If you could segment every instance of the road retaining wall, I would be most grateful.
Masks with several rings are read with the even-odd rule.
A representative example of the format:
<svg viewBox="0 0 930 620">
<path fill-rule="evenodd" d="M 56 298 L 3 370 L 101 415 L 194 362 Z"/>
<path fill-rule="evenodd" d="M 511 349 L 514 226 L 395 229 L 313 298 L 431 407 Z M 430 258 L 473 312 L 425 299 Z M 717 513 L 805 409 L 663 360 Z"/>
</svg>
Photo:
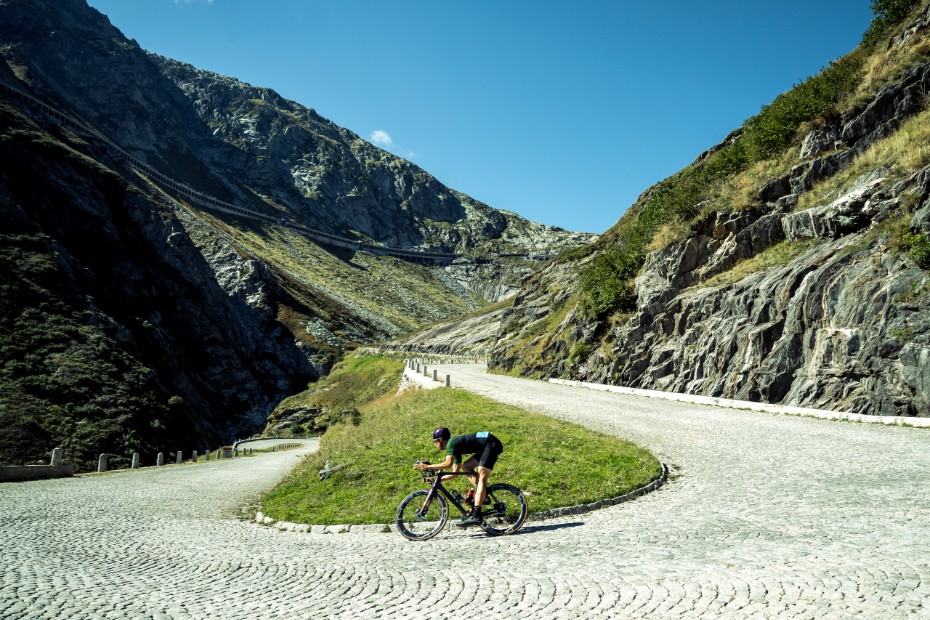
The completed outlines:
<svg viewBox="0 0 930 620">
<path fill-rule="evenodd" d="M 8 466 L 0 467 L 0 482 L 11 482 L 70 477 L 74 475 L 73 465 L 27 465 L 25 466 Z"/>
</svg>

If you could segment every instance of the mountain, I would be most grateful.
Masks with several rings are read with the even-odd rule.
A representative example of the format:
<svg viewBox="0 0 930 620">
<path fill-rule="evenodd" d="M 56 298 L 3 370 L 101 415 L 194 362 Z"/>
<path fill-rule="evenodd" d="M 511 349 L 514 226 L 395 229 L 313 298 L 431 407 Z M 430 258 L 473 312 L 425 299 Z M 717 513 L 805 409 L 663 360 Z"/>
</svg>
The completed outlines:
<svg viewBox="0 0 930 620">
<path fill-rule="evenodd" d="M 512 296 L 542 257 L 585 244 L 597 237 L 541 225 L 487 206 L 445 186 L 417 166 L 386 153 L 307 108 L 267 90 L 147 53 L 81 0 L 0 0 L 0 145 L 5 163 L 0 172 L 0 347 L 0 462 L 23 463 L 44 460 L 53 447 L 62 446 L 79 467 L 90 467 L 100 452 L 112 454 L 117 466 L 135 450 L 147 454 L 206 448 L 260 430 L 275 404 L 327 372 L 346 347 L 388 339 Z"/>
<path fill-rule="evenodd" d="M 930 153 L 927 149 L 930 120 L 926 94 L 930 89 L 930 9 L 925 1 L 873 1 L 876 18 L 860 47 L 779 97 L 683 170 L 647 189 L 616 225 L 591 246 L 562 254 L 526 282 L 502 320 L 489 365 L 492 370 L 535 377 L 553 376 L 643 388 L 882 415 L 930 416 Z"/>
</svg>

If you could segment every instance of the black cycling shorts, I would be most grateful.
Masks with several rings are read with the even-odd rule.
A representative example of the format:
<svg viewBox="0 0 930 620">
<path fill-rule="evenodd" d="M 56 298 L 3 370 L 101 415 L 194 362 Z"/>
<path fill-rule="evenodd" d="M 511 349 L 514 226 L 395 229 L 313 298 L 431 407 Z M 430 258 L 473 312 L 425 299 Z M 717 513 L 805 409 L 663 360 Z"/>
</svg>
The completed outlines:
<svg viewBox="0 0 930 620">
<path fill-rule="evenodd" d="M 503 444 L 492 435 L 486 441 L 483 452 L 474 456 L 478 459 L 478 465 L 487 469 L 492 470 L 499 456 L 503 451 Z"/>
</svg>

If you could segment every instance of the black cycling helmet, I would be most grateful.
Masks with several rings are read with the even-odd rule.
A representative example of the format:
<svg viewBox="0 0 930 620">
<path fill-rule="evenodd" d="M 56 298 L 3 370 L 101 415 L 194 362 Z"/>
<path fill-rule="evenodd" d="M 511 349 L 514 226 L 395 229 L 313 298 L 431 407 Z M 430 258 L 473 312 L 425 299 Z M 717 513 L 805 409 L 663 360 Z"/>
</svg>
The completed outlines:
<svg viewBox="0 0 930 620">
<path fill-rule="evenodd" d="M 433 439 L 436 440 L 443 439 L 447 440 L 450 438 L 451 434 L 448 428 L 442 427 L 437 429 L 433 433 Z"/>
</svg>

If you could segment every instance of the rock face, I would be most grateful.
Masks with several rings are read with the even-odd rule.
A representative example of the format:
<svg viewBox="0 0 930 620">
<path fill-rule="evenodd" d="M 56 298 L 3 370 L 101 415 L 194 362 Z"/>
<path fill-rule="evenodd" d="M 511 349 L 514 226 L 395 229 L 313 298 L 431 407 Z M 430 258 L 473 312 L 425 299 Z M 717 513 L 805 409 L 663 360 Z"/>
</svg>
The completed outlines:
<svg viewBox="0 0 930 620">
<path fill-rule="evenodd" d="M 893 162 L 868 169 L 840 186 L 830 198 L 798 211 L 800 196 L 849 168 L 870 148 L 896 133 L 905 121 L 926 108 L 925 94 L 930 86 L 930 63 L 911 68 L 862 105 L 825 121 L 800 141 L 799 162 L 788 174 L 761 186 L 754 209 L 712 214 L 691 224 L 689 235 L 649 254 L 636 282 L 636 310 L 613 324 L 587 317 L 578 307 L 577 275 L 588 259 L 554 264 L 528 281 L 505 318 L 489 367 L 534 376 L 555 376 L 635 387 L 874 414 L 930 416 L 930 276 L 900 247 L 901 230 L 930 232 L 930 166 L 901 177 Z M 914 33 L 930 24 L 929 8 L 907 32 Z"/>
<path fill-rule="evenodd" d="M 595 235 L 575 233 L 531 222 L 512 213 L 497 210 L 446 187 L 416 165 L 387 153 L 318 115 L 314 110 L 285 99 L 275 92 L 145 52 L 110 25 L 106 17 L 87 7 L 83 0 L 5 0 L 0 3 L 0 40 L 3 56 L 29 91 L 89 121 L 119 146 L 164 173 L 200 191 L 277 217 L 285 216 L 310 228 L 333 234 L 364 237 L 394 247 L 444 251 L 472 255 L 476 249 L 494 246 L 505 252 L 557 251 L 591 241 Z M 519 280 L 517 274 L 501 273 L 505 287 L 512 288 Z"/>
<path fill-rule="evenodd" d="M 49 134 L 4 103 L 0 115 L 8 131 L 0 140 L 4 153 L 16 153 L 0 171 L 0 211 L 5 225 L 1 235 L 3 355 L 0 438 L 0 460 L 26 462 L 45 455 L 48 442 L 63 446 L 71 462 L 86 466 L 102 452 L 122 456 L 137 451 L 200 450 L 259 428 L 275 402 L 323 372 L 331 362 L 328 353 L 295 347 L 294 336 L 274 319 L 279 306 L 303 307 L 277 284 L 266 269 L 217 239 L 202 247 L 193 244 L 189 225 L 158 198 L 147 194 L 75 149 L 83 147 L 70 136 Z"/>
<path fill-rule="evenodd" d="M 804 212 L 776 217 L 765 216 L 753 222 L 716 219 L 700 236 L 652 255 L 636 286 L 642 304 L 627 325 L 616 329 L 618 357 L 611 365 L 585 369 L 588 379 L 646 388 L 886 415 L 926 415 L 930 409 L 930 376 L 924 363 L 930 353 L 930 318 L 927 295 L 914 294 L 928 283 L 927 274 L 880 237 L 870 241 L 864 232 L 831 238 L 837 221 L 845 221 L 842 208 L 835 210 L 832 225 L 802 229 L 815 243 L 796 259 L 727 285 L 689 288 L 703 272 L 714 273 L 731 256 L 746 254 L 780 236 L 779 227 L 794 235 L 789 223 L 800 217 L 818 222 L 817 215 Z M 929 169 L 907 184 L 926 192 Z M 733 225 L 729 233 L 724 224 Z"/>
<path fill-rule="evenodd" d="M 491 272 L 464 266 L 429 268 L 393 259 L 323 248 L 287 231 L 197 209 L 127 166 L 99 136 L 66 129 L 52 116 L 2 88 L 0 98 L 0 143 L 4 164 L 0 171 L 0 334 L 0 463 L 34 463 L 59 445 L 78 468 L 91 469 L 100 453 L 111 454 L 114 468 L 123 454 L 203 450 L 262 429 L 276 403 L 326 373 L 346 342 L 374 342 L 475 307 L 513 293 L 532 261 L 514 261 Z M 82 0 L 0 0 L 0 80 L 79 120 L 161 173 L 217 198 L 319 230 L 405 248 L 526 253 L 559 250 L 594 238 L 540 225 L 484 205 L 446 187 L 417 166 L 386 153 L 307 109 L 272 92 L 146 53 Z"/>
<path fill-rule="evenodd" d="M 381 348 L 391 351 L 426 354 L 479 357 L 489 356 L 496 342 L 501 323 L 501 319 L 510 308 L 501 308 L 477 316 L 454 320 L 429 327 L 405 338 L 385 343 Z"/>
</svg>

